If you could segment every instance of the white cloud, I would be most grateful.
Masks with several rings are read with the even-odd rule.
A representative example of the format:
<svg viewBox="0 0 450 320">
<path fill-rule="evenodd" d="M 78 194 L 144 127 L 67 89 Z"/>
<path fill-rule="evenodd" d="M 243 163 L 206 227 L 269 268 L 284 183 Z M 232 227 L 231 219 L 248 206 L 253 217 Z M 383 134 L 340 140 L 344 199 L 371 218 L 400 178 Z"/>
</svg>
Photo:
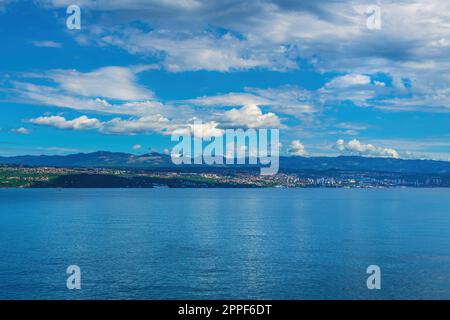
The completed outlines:
<svg viewBox="0 0 450 320">
<path fill-rule="evenodd" d="M 300 117 L 305 114 L 313 113 L 317 111 L 314 105 L 319 103 L 315 94 L 306 90 L 291 86 L 284 86 L 284 87 L 264 89 L 252 88 L 245 88 L 246 92 L 238 93 L 233 92 L 221 95 L 200 97 L 200 98 L 188 100 L 186 102 L 194 105 L 223 107 L 232 106 L 245 106 L 250 105 L 263 106 L 267 106 L 278 113 L 288 114 L 293 116 Z"/>
<path fill-rule="evenodd" d="M 254 104 L 246 105 L 239 109 L 233 109 L 225 112 L 223 118 L 225 122 L 232 126 L 243 126 L 249 128 L 276 128 L 281 126 L 281 122 L 277 115 L 271 112 L 264 114 L 258 106 Z"/>
<path fill-rule="evenodd" d="M 162 122 L 157 120 L 158 124 L 154 131 L 160 131 L 164 134 L 187 123 L 188 120 L 201 114 L 203 119 L 207 121 L 213 121 L 223 127 L 232 126 L 241 126 L 249 128 L 267 128 L 282 127 L 281 120 L 278 114 L 286 114 L 301 118 L 302 114 L 314 113 L 317 109 L 311 105 L 313 100 L 307 91 L 294 87 L 284 87 L 272 89 L 245 88 L 245 92 L 206 97 L 188 100 L 162 103 L 153 99 L 146 100 L 111 102 L 106 99 L 93 96 L 84 96 L 93 93 L 101 88 L 89 87 L 89 92 L 80 89 L 87 87 L 89 82 L 97 77 L 87 76 L 90 80 L 64 85 L 68 90 L 57 87 L 39 85 L 32 83 L 12 81 L 14 88 L 10 91 L 17 95 L 18 101 L 38 105 L 47 105 L 100 114 L 115 114 L 133 116 L 129 120 L 118 118 L 103 126 L 104 132 L 119 133 L 132 132 L 136 133 L 148 131 L 146 121 L 150 119 L 150 127 L 156 117 L 163 117 L 167 123 L 170 117 L 172 123 L 164 128 L 159 128 Z M 51 71 L 52 77 L 62 83 L 69 81 L 59 79 L 55 74 L 67 76 L 67 71 L 59 72 Z M 203 108 L 208 106 L 219 107 L 220 111 Z M 242 107 L 229 110 L 229 106 L 237 106 Z M 263 113 L 260 106 L 264 106 L 267 112 Z M 75 83 L 82 83 L 81 88 Z M 34 73 L 27 76 L 36 76 Z M 110 86 L 104 83 L 105 88 Z"/>
<path fill-rule="evenodd" d="M 272 63 L 265 54 L 257 54 L 247 49 L 247 42 L 236 37 L 228 33 L 221 36 L 217 36 L 211 33 L 205 31 L 195 32 L 172 32 L 165 30 L 158 30 L 146 33 L 139 30 L 126 28 L 120 34 L 106 35 L 100 38 L 100 43 L 110 45 L 114 45 L 125 49 L 132 53 L 160 55 L 163 53 L 164 58 L 162 63 L 168 71 L 176 72 L 206 70 L 211 71 L 218 71 L 225 72 L 243 69 L 250 69 L 263 66 L 269 67 Z"/>
<path fill-rule="evenodd" d="M 307 153 L 304 145 L 298 140 L 293 140 L 290 145 L 289 148 L 288 152 L 293 155 L 299 156 L 303 156 L 307 155 Z"/>
<path fill-rule="evenodd" d="M 50 40 L 44 40 L 40 41 L 32 41 L 33 45 L 37 47 L 55 48 L 60 48 L 62 47 L 62 43 L 57 42 Z"/>
<path fill-rule="evenodd" d="M 143 147 L 139 144 L 136 144 L 132 146 L 132 149 L 136 151 L 141 149 Z"/>
<path fill-rule="evenodd" d="M 342 139 L 337 140 L 335 145 L 336 149 L 343 153 L 346 152 L 353 154 L 357 154 L 366 156 L 379 157 L 399 158 L 399 154 L 396 149 L 390 148 L 379 147 L 372 144 L 364 144 L 359 141 L 360 140 L 354 139 L 347 143 Z"/>
<path fill-rule="evenodd" d="M 168 0 L 161 1 L 126 1 L 126 4 L 118 4 L 114 1 L 82 1 L 82 6 L 102 13 L 107 12 L 116 22 L 117 28 L 97 23 L 95 31 L 91 36 L 91 41 L 100 45 L 114 45 L 125 49 L 134 54 L 157 54 L 162 60 L 163 65 L 170 71 L 205 70 L 228 71 L 253 68 L 265 68 L 275 70 L 295 69 L 301 52 L 308 56 L 314 46 L 327 46 L 327 42 L 336 42 L 362 36 L 361 30 L 365 28 L 365 17 L 363 13 L 358 14 L 351 4 L 343 4 L 339 1 L 325 1 L 315 4 L 286 1 L 227 1 L 215 2 L 198 0 L 186 6 L 185 2 L 171 2 L 179 5 L 168 5 Z M 140 21 L 151 27 L 151 31 L 144 31 L 130 27 L 130 21 Z M 43 1 L 48 5 L 63 6 L 61 1 Z M 125 13 L 119 10 L 127 8 Z M 223 33 L 223 29 L 231 31 Z"/>
<path fill-rule="evenodd" d="M 153 115 L 145 116 L 138 118 L 127 119 L 115 118 L 109 121 L 104 123 L 100 131 L 103 133 L 112 134 L 126 134 L 130 135 L 153 132 L 164 134 L 170 134 L 172 126 L 169 120 L 161 115 L 157 114 L 158 115 Z"/>
<path fill-rule="evenodd" d="M 118 118 L 114 118 L 108 121 L 103 122 L 95 118 L 90 118 L 85 115 L 79 117 L 72 120 L 68 120 L 61 116 L 44 116 L 29 120 L 29 122 L 38 125 L 52 126 L 60 129 L 83 130 L 97 129 L 101 133 L 107 134 L 128 135 L 143 134 L 153 132 L 164 134 L 169 134 L 178 127 L 170 122 L 168 119 L 158 114 L 159 115 L 142 116 L 144 117 L 126 119 Z"/>
<path fill-rule="evenodd" d="M 342 139 L 338 139 L 336 142 L 335 146 L 337 149 L 338 150 L 342 152 L 343 150 L 344 152 L 346 148 L 345 145 L 345 141 Z"/>
<path fill-rule="evenodd" d="M 144 132 L 154 130 L 165 133 L 186 123 L 186 119 L 199 115 L 216 124 L 214 128 L 219 130 L 232 118 L 243 124 L 257 125 L 252 118 L 244 119 L 246 106 L 255 105 L 254 110 L 265 110 L 255 118 L 272 114 L 272 120 L 288 118 L 289 123 L 306 120 L 315 125 L 311 135 L 335 123 L 325 113 L 340 106 L 339 102 L 351 100 L 355 105 L 398 111 L 450 112 L 450 45 L 450 3 L 437 0 L 422 1 L 408 0 L 397 3 L 390 1 L 382 3 L 382 29 L 375 31 L 366 29 L 366 3 L 355 1 L 326 0 L 322 1 L 248 1 L 156 0 L 98 1 L 80 0 L 80 5 L 89 10 L 96 10 L 96 20 L 88 20 L 90 28 L 84 34 L 84 45 L 115 46 L 136 55 L 145 62 L 148 58 L 170 71 L 207 70 L 226 72 L 253 69 L 285 70 L 298 68 L 297 62 L 306 60 L 306 64 L 323 75 L 340 74 L 318 90 L 288 86 L 276 88 L 247 88 L 234 92 L 184 101 L 161 103 L 154 98 L 153 92 L 138 82 L 139 68 L 108 67 L 90 71 L 52 70 L 40 76 L 45 80 L 53 80 L 53 85 L 41 85 L 42 81 L 13 88 L 21 100 L 38 105 L 48 105 L 102 113 L 129 115 L 133 118 L 121 118 L 107 127 L 119 132 Z M 70 0 L 43 0 L 46 6 L 66 7 Z M 354 136 L 364 129 L 348 126 L 335 126 Z M 378 147 L 360 144 L 348 148 L 367 152 Z M 303 122 L 288 129 L 306 131 Z M 145 124 L 141 117 L 153 116 L 152 124 Z M 169 125 L 157 120 L 156 114 L 171 121 Z M 297 132 L 288 139 L 303 135 Z M 371 140 L 376 146 L 385 144 Z M 104 23 L 114 20 L 114 26 Z M 289 119 L 286 114 L 298 119 Z M 101 19 L 104 14 L 109 19 Z"/>
<path fill-rule="evenodd" d="M 161 103 L 154 98 L 153 92 L 138 82 L 139 72 L 156 66 L 128 67 L 107 67 L 94 70 L 51 70 L 40 75 L 34 75 L 36 82 L 19 84 L 13 88 L 19 100 L 38 105 L 48 105 L 94 112 L 134 116 L 128 119 L 118 118 L 117 125 L 108 125 L 115 130 L 124 127 L 132 131 L 149 126 L 142 123 L 142 117 L 159 115 L 170 120 L 171 126 L 162 125 L 164 132 L 172 130 L 173 123 L 186 123 L 186 119 L 200 114 L 208 121 L 216 121 L 218 129 L 232 118 L 241 124 L 258 125 L 257 119 L 275 122 L 287 114 L 302 120 L 327 107 L 334 108 L 342 101 L 352 100 L 356 105 L 399 111 L 450 112 L 450 63 L 448 59 L 450 52 L 450 3 L 436 0 L 424 1 L 408 0 L 400 3 L 388 2 L 382 4 L 382 29 L 377 31 L 366 30 L 365 2 L 332 0 L 312 2 L 296 1 L 246 1 L 158 0 L 96 1 L 80 0 L 80 5 L 101 15 L 109 15 L 115 26 L 105 24 L 106 19 L 90 20 L 85 45 L 110 45 L 125 49 L 142 59 L 153 58 L 169 71 L 210 70 L 229 72 L 236 70 L 258 69 L 283 70 L 297 68 L 297 62 L 305 59 L 315 70 L 325 74 L 340 74 L 319 90 L 307 90 L 290 86 L 275 88 L 246 88 L 241 91 L 184 101 L 188 106 L 174 106 L 176 102 Z M 260 111 L 262 106 L 266 114 L 256 114 L 254 118 L 244 119 L 248 105 L 254 105 L 253 110 Z M 71 1 L 59 0 L 39 1 L 47 6 L 65 7 Z M 357 134 L 359 129 L 344 128 L 347 134 Z M 315 123 L 327 121 L 322 113 Z M 43 80 L 52 80 L 52 85 L 42 85 Z M 160 130 L 161 122 L 156 121 L 156 130 Z M 130 25 L 129 21 L 138 21 L 143 23 Z M 214 106 L 215 110 L 200 108 Z M 136 25 L 147 26 L 140 29 Z"/>
<path fill-rule="evenodd" d="M 299 58 L 305 59 L 321 72 L 340 72 L 348 75 L 331 81 L 328 87 L 348 85 L 354 87 L 369 85 L 367 77 L 376 74 L 384 74 L 392 79 L 392 87 L 381 81 L 374 81 L 372 86 L 404 95 L 400 98 L 380 101 L 365 101 L 374 97 L 373 92 L 367 90 L 359 94 L 353 90 L 347 100 L 355 100 L 359 105 L 399 111 L 418 110 L 429 112 L 449 111 L 450 93 L 447 89 L 450 84 L 448 57 L 450 53 L 450 26 L 447 22 L 450 18 L 450 2 L 438 0 L 410 0 L 399 2 L 382 2 L 382 28 L 376 31 L 366 29 L 367 4 L 356 1 L 325 0 L 316 2 L 271 0 L 265 1 L 244 0 L 240 1 L 162 0 L 96 1 L 82 0 L 80 5 L 110 18 L 91 21 L 93 34 L 86 34 L 86 43 L 100 45 L 113 45 L 143 56 L 151 55 L 160 59 L 162 65 L 171 71 L 205 70 L 226 71 L 259 68 L 274 70 L 296 69 Z M 63 0 L 41 0 L 45 6 L 64 7 L 71 2 Z M 130 26 L 133 21 L 139 21 L 149 27 L 150 31 Z M 408 79 L 414 85 L 405 88 L 400 79 Z M 114 18 L 116 26 L 112 27 L 103 22 Z M 345 98 L 347 94 L 343 93 L 336 98 Z"/>
<path fill-rule="evenodd" d="M 29 129 L 22 127 L 18 128 L 16 128 L 11 130 L 11 132 L 22 134 L 29 134 L 32 132 Z"/>
<path fill-rule="evenodd" d="M 345 75 L 336 77 L 326 84 L 327 87 L 334 88 L 343 88 L 351 86 L 361 85 L 365 85 L 370 84 L 371 80 L 369 76 L 357 74 L 349 74 Z"/>
<path fill-rule="evenodd" d="M 96 32 L 92 34 L 92 41 L 100 45 L 114 45 L 125 49 L 132 53 L 145 54 L 157 54 L 161 57 L 166 68 L 171 71 L 202 70 L 228 71 L 260 67 L 275 70 L 296 69 L 297 65 L 296 61 L 300 51 L 298 47 L 302 44 L 307 45 L 313 38 L 329 38 L 337 35 L 348 38 L 355 33 L 355 28 L 349 23 L 355 21 L 348 9 L 345 10 L 345 19 L 335 19 L 331 14 L 338 7 L 332 2 L 327 4 L 329 8 L 314 4 L 310 5 L 267 1 L 229 1 L 221 2 L 197 1 L 195 6 L 168 7 L 165 1 L 151 1 L 146 6 L 143 2 L 127 1 L 127 15 L 116 11 L 115 18 L 122 27 L 112 28 L 99 25 Z M 111 12 L 121 7 L 113 3 L 84 1 L 82 5 L 97 10 Z M 134 20 L 139 20 L 151 26 L 152 31 L 146 32 L 130 27 L 128 23 Z M 332 19 L 318 19 L 318 12 L 328 14 Z M 215 27 L 219 30 L 230 30 L 230 33 L 216 32 Z M 337 28 L 336 21 L 344 23 Z"/>
<path fill-rule="evenodd" d="M 74 70 L 53 70 L 44 75 L 43 78 L 48 78 L 56 82 L 62 90 L 72 94 L 84 97 L 101 97 L 120 100 L 139 100 L 152 99 L 154 96 L 153 92 L 137 84 L 136 79 L 136 74 L 140 72 L 154 68 L 154 66 L 141 66 L 128 68 L 124 67 L 117 67 L 111 66 L 98 69 L 85 73 Z"/>
<path fill-rule="evenodd" d="M 223 135 L 225 131 L 217 127 L 218 123 L 214 121 L 202 122 L 197 119 L 192 119 L 190 123 L 186 126 L 181 126 L 173 132 L 179 135 L 188 135 L 192 136 L 196 138 L 206 138 L 206 139 L 214 137 L 219 137 Z"/>
<path fill-rule="evenodd" d="M 68 120 L 61 116 L 47 116 L 49 117 L 44 116 L 29 120 L 32 124 L 51 126 L 56 127 L 61 129 L 84 130 L 97 129 L 101 127 L 102 123 L 97 119 L 93 118 L 89 118 L 84 115 L 79 117 L 72 120 Z"/>
<path fill-rule="evenodd" d="M 136 76 L 140 72 L 154 68 L 153 64 L 128 67 L 106 67 L 84 73 L 74 70 L 52 70 L 42 73 L 27 73 L 21 74 L 22 78 L 44 80 L 50 79 L 54 82 L 50 85 L 44 85 L 21 81 L 11 81 L 12 87 L 8 91 L 15 95 L 19 101 L 34 104 L 41 104 L 79 110 L 88 110 L 106 113 L 137 115 L 147 115 L 161 112 L 162 104 L 154 99 L 153 92 L 138 84 Z M 106 99 L 119 100 L 121 101 L 112 103 Z"/>
<path fill-rule="evenodd" d="M 138 116 L 161 113 L 163 109 L 163 104 L 154 100 L 130 101 L 123 103 L 112 104 L 105 99 L 90 97 L 86 97 L 69 93 L 58 88 L 47 86 L 38 85 L 31 83 L 12 81 L 14 89 L 9 90 L 16 95 L 19 102 L 24 102 L 32 104 L 53 106 L 78 110 L 92 111 L 100 113 L 104 113 L 121 114 Z M 104 88 L 108 87 L 107 83 Z"/>
</svg>

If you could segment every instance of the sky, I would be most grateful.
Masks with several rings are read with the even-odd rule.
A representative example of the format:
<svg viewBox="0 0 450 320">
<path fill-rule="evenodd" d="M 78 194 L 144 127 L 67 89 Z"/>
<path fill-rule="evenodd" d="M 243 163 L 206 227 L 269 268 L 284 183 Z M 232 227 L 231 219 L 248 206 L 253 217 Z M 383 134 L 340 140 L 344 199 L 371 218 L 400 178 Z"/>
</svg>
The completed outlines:
<svg viewBox="0 0 450 320">
<path fill-rule="evenodd" d="M 0 156 L 32 154 L 66 154 L 102 150 L 142 154 L 151 151 L 166 152 L 174 146 L 170 135 L 177 129 L 190 128 L 194 121 L 202 121 L 202 131 L 206 137 L 228 128 L 258 129 L 275 128 L 280 130 L 281 155 L 318 156 L 359 155 L 377 157 L 450 160 L 450 2 L 436 0 L 382 1 L 220 0 L 96 0 L 44 0 L 26 1 L 0 0 Z M 66 10 L 71 5 L 79 5 L 80 13 L 80 29 L 69 29 L 66 23 L 73 13 Z"/>
</svg>

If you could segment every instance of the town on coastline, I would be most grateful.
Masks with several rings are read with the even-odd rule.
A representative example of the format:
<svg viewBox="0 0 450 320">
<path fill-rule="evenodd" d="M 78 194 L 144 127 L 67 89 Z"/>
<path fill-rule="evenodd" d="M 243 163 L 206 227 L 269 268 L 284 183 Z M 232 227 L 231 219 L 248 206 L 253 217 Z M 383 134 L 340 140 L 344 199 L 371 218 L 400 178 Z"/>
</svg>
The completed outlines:
<svg viewBox="0 0 450 320">
<path fill-rule="evenodd" d="M 152 169 L 84 168 L 41 167 L 13 165 L 0 165 L 0 188 L 153 188 L 158 187 L 181 188 L 262 188 L 278 187 L 291 188 L 323 187 L 336 188 L 369 188 L 392 187 L 450 187 L 450 174 L 431 174 L 387 172 L 330 170 L 325 171 L 305 170 L 298 172 L 281 172 L 272 176 L 261 176 L 258 171 L 250 169 L 233 170 L 228 168 L 199 168 L 195 170 Z"/>
</svg>

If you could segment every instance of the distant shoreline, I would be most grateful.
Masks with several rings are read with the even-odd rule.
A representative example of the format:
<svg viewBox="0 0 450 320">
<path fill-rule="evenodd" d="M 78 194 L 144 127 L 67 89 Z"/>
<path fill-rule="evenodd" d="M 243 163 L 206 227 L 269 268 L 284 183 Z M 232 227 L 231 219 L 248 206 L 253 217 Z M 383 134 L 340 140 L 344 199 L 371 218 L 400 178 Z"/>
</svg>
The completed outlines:
<svg viewBox="0 0 450 320">
<path fill-rule="evenodd" d="M 198 168 L 190 171 L 186 169 L 176 171 L 172 168 L 156 170 L 105 168 L 80 168 L 8 166 L 2 165 L 0 169 L 0 188 L 122 188 L 126 189 L 135 188 L 363 188 L 445 188 L 450 187 L 450 174 L 436 174 L 385 172 L 362 170 L 358 171 L 352 170 L 286 170 L 272 176 L 261 176 L 254 170 L 248 169 L 222 168 L 218 170 L 207 170 L 211 168 Z"/>
</svg>

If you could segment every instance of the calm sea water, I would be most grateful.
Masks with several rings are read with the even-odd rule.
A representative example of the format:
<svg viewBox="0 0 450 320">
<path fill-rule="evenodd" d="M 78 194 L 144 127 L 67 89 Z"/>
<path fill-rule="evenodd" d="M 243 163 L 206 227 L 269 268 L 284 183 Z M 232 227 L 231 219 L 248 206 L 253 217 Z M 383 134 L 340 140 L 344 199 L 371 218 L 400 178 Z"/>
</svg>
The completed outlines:
<svg viewBox="0 0 450 320">
<path fill-rule="evenodd" d="M 427 298 L 450 299 L 450 189 L 391 189 L 369 190 L 323 189 L 98 189 L 30 190 L 0 190 L 0 299 L 265 299 L 374 299 Z M 382 290 L 368 290 L 366 286 L 366 267 L 373 264 L 379 265 L 382 273 Z M 74 264 L 81 267 L 82 290 L 66 289 L 66 267 Z"/>
</svg>

